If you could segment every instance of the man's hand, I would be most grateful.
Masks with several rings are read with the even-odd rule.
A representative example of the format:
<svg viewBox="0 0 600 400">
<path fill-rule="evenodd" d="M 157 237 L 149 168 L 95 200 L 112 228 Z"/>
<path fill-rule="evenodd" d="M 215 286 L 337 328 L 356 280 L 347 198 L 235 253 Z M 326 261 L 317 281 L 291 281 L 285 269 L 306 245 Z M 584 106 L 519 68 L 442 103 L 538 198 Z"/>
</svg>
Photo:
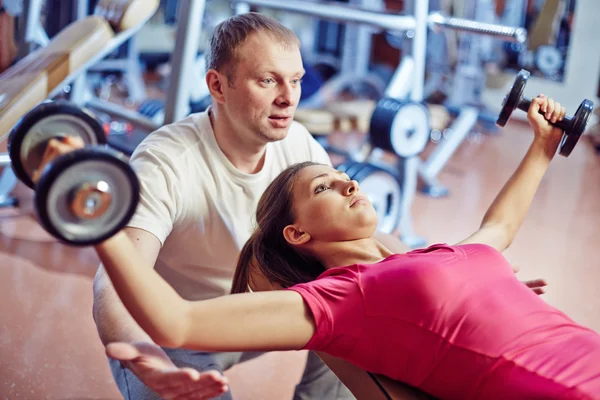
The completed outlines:
<svg viewBox="0 0 600 400">
<path fill-rule="evenodd" d="M 121 343 L 110 343 L 106 347 L 106 354 L 110 357 L 119 361 L 130 370 L 147 386 L 158 394 L 161 398 L 181 400 L 192 399 L 209 399 L 214 398 L 228 391 L 228 379 L 216 371 L 200 372 L 191 368 L 178 368 L 169 358 L 162 348 L 152 343 Z"/>
<path fill-rule="evenodd" d="M 547 282 L 543 279 L 533 279 L 535 280 L 523 281 L 521 282 L 523 283 L 537 294 L 540 295 L 545 293 L 545 291 L 544 287 L 547 286 Z M 511 265 L 512 269 L 515 274 L 519 272 L 520 268 L 520 267 L 515 265 Z"/>
</svg>

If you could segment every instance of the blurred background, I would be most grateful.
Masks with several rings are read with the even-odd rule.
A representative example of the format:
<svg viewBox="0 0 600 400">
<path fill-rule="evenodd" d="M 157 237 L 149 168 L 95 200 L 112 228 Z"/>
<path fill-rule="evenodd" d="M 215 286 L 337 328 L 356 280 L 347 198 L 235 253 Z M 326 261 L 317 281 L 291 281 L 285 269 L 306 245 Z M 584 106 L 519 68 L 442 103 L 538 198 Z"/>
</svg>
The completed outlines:
<svg viewBox="0 0 600 400">
<path fill-rule="evenodd" d="M 577 111 L 585 99 L 600 103 L 600 37 L 598 23 L 600 4 L 597 0 L 405 0 L 287 1 L 161 0 L 158 9 L 117 30 L 115 36 L 99 45 L 86 21 L 100 11 L 96 0 L 0 0 L 0 306 L 0 399 L 120 399 L 92 319 L 92 281 L 99 262 L 93 250 L 66 246 L 44 232 L 36 222 L 32 191 L 15 180 L 6 151 L 9 131 L 29 106 L 16 104 L 25 89 L 43 99 L 66 99 L 93 111 L 103 122 L 109 144 L 128 155 L 154 129 L 209 107 L 211 100 L 204 81 L 206 41 L 217 24 L 232 15 L 250 10 L 269 14 L 293 30 L 299 37 L 306 75 L 302 84 L 302 98 L 295 116 L 328 151 L 336 167 L 348 171 L 368 194 L 379 213 L 381 230 L 399 237 L 410 249 L 438 242 L 454 243 L 475 230 L 491 201 L 523 156 L 532 135 L 524 111 L 514 110 L 505 124 L 497 123 L 520 71 L 526 69 L 524 95 L 530 98 L 542 93 L 566 105 L 568 115 L 585 117 L 589 122 L 574 135 L 582 135 L 568 157 L 557 155 L 542 183 L 531 210 L 513 245 L 504 254 L 520 268 L 519 279 L 545 278 L 550 283 L 543 298 L 582 323 L 600 332 L 600 268 L 597 240 L 600 232 L 600 129 L 598 112 Z M 304 367 L 305 352 L 273 352 L 227 370 L 235 399 L 289 399 Z M 36 51 L 54 46 L 58 52 L 70 52 L 71 72 L 62 72 L 57 59 L 38 58 Z M 80 23 L 79 35 L 60 36 L 67 27 Z M 53 70 L 41 80 L 35 71 Z"/>
</svg>

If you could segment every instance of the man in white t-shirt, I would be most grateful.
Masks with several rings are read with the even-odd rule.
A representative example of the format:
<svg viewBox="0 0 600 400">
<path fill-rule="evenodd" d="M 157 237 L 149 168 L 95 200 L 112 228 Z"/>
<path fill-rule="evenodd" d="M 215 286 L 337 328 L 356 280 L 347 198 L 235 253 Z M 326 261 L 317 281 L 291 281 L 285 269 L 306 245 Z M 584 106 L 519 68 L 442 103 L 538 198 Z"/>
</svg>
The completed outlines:
<svg viewBox="0 0 600 400">
<path fill-rule="evenodd" d="M 273 19 L 257 13 L 249 13 L 228 19 L 216 28 L 211 41 L 206 79 L 214 103 L 208 111 L 192 115 L 179 122 L 165 126 L 150 134 L 135 150 L 130 161 L 141 181 L 141 200 L 135 215 L 126 229 L 145 258 L 147 269 L 154 268 L 186 299 L 206 299 L 229 293 L 238 253 L 252 231 L 257 202 L 268 185 L 282 170 L 294 163 L 310 160 L 330 164 L 329 156 L 303 126 L 292 120 L 301 92 L 300 84 L 304 72 L 297 36 Z M 182 385 L 189 377 L 177 367 L 192 367 L 200 371 L 215 370 L 222 372 L 234 364 L 256 356 L 248 353 L 206 353 L 177 349 L 160 349 L 139 327 L 123 307 L 101 266 L 94 281 L 94 317 L 102 343 L 126 342 L 125 351 L 109 354 L 111 371 L 125 399 L 146 399 L 157 398 L 150 388 L 166 398 L 189 390 L 209 398 L 219 393 L 209 378 L 204 390 L 200 379 L 196 385 Z M 310 353 L 302 380 L 297 386 L 294 399 L 353 399 L 352 395 L 314 353 Z M 225 393 L 218 399 L 231 399 L 231 393 Z"/>
</svg>

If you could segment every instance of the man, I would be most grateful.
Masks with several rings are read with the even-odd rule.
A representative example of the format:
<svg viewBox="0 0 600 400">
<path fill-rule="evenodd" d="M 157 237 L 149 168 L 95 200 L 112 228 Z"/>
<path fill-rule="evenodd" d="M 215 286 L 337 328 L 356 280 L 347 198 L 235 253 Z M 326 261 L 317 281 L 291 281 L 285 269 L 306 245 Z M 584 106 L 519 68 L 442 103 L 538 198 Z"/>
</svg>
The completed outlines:
<svg viewBox="0 0 600 400">
<path fill-rule="evenodd" d="M 252 231 L 252 218 L 262 192 L 280 171 L 293 163 L 309 160 L 331 164 L 325 151 L 293 117 L 300 97 L 301 80 L 304 73 L 298 40 L 292 32 L 271 18 L 254 12 L 229 19 L 217 27 L 211 40 L 206 79 L 214 103 L 207 112 L 196 114 L 150 134 L 133 153 L 131 163 L 141 180 L 141 202 L 127 230 L 146 259 L 148 269 L 155 267 L 184 298 L 193 299 L 216 297 L 229 292 L 237 255 Z M 110 359 L 110 366 L 118 386 L 126 399 L 147 399 L 155 397 L 139 379 L 164 396 L 172 395 L 164 382 L 176 380 L 190 370 L 177 370 L 175 366 L 192 367 L 201 371 L 214 370 L 221 372 L 236 363 L 257 355 L 240 353 L 214 354 L 175 349 L 161 349 L 137 326 L 118 299 L 101 267 L 94 282 L 94 316 L 102 343 L 121 342 L 136 343 L 126 351 L 134 354 L 108 354 L 122 360 Z M 295 399 L 341 399 L 354 398 L 315 354 L 310 355 L 302 382 L 296 388 Z M 230 399 L 232 394 L 226 393 L 218 399 Z"/>
<path fill-rule="evenodd" d="M 327 153 L 293 117 L 300 97 L 301 81 L 304 72 L 297 36 L 273 19 L 257 13 L 250 13 L 230 18 L 215 28 L 208 53 L 206 81 L 214 103 L 206 112 L 193 115 L 150 134 L 135 151 L 130 161 L 141 181 L 141 201 L 127 231 L 145 258 L 147 269 L 154 268 L 186 299 L 204 299 L 223 295 L 229 292 L 237 256 L 253 229 L 253 218 L 258 200 L 269 183 L 290 164 L 309 160 L 330 164 Z M 226 383 L 220 375 L 228 367 L 258 355 L 243 353 L 206 353 L 177 349 L 160 349 L 138 326 L 123 307 L 101 266 L 94 281 L 94 317 L 102 343 L 122 342 L 107 348 L 112 373 L 125 399 L 171 398 L 193 392 L 199 398 L 231 399 L 231 393 L 222 394 Z M 304 375 L 296 388 L 294 399 L 350 399 L 355 398 L 315 353 L 309 353 Z M 388 247 L 397 251 L 405 250 L 398 240 L 380 235 Z"/>
</svg>

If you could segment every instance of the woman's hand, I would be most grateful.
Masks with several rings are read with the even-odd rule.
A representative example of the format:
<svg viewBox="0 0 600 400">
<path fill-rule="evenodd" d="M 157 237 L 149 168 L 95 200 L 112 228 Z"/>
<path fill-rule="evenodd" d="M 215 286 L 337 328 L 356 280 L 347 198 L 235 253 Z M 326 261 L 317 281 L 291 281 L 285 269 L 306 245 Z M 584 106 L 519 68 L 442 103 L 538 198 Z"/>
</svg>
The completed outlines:
<svg viewBox="0 0 600 400">
<path fill-rule="evenodd" d="M 564 119 L 566 111 L 562 105 L 552 99 L 541 94 L 532 99 L 528 112 L 528 120 L 534 131 L 535 135 L 535 140 L 544 146 L 551 157 L 555 153 L 563 134 L 563 130 L 550 124 Z M 539 113 L 540 109 L 544 114 Z"/>
<path fill-rule="evenodd" d="M 71 152 L 84 147 L 85 145 L 82 139 L 79 137 L 66 136 L 60 139 L 54 138 L 49 140 L 38 168 L 32 173 L 32 179 L 34 183 L 38 182 L 46 166 L 61 155 Z"/>
</svg>

